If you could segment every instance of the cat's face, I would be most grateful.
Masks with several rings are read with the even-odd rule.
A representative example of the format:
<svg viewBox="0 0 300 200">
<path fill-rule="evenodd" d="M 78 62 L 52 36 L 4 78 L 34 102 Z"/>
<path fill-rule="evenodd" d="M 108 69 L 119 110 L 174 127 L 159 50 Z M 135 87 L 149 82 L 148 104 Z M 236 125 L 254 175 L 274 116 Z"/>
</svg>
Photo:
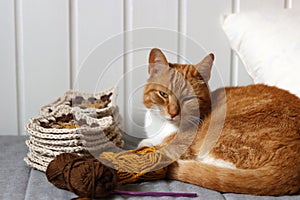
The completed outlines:
<svg viewBox="0 0 300 200">
<path fill-rule="evenodd" d="M 153 49 L 150 54 L 149 59 L 149 69 L 148 69 L 150 76 L 144 89 L 144 105 L 149 109 L 157 110 L 160 114 L 162 118 L 177 125 L 184 123 L 184 121 L 199 120 L 201 115 L 207 114 L 210 110 L 210 97 L 206 82 L 208 81 L 213 60 L 213 55 L 207 56 L 203 61 L 196 65 L 170 64 L 167 61 L 163 53 L 158 49 Z"/>
</svg>

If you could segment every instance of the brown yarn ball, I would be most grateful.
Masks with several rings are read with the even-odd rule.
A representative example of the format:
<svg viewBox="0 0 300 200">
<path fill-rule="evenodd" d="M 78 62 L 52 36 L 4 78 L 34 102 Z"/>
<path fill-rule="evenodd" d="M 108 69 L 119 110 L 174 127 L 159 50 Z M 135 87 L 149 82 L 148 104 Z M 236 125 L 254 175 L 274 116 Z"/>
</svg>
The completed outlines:
<svg viewBox="0 0 300 200">
<path fill-rule="evenodd" d="M 49 164 L 46 171 L 46 175 L 49 182 L 50 182 L 57 187 L 63 189 L 68 190 L 76 194 L 80 197 L 99 198 L 104 197 L 110 194 L 117 186 L 117 175 L 114 169 L 112 169 L 104 165 L 96 159 L 92 157 L 83 157 L 76 154 L 68 153 L 64 153 L 59 155 L 52 161 Z"/>
<path fill-rule="evenodd" d="M 163 150 L 158 150 L 154 147 L 143 147 L 136 149 L 117 153 L 109 152 L 103 152 L 99 157 L 100 161 L 92 156 L 79 156 L 73 153 L 64 153 L 57 156 L 54 160 L 49 163 L 46 173 L 49 182 L 50 182 L 57 187 L 63 189 L 68 190 L 78 195 L 79 197 L 98 198 L 104 197 L 112 193 L 115 188 L 123 184 L 144 181 L 163 179 L 166 177 L 167 171 L 167 166 L 173 161 L 165 153 Z"/>
</svg>

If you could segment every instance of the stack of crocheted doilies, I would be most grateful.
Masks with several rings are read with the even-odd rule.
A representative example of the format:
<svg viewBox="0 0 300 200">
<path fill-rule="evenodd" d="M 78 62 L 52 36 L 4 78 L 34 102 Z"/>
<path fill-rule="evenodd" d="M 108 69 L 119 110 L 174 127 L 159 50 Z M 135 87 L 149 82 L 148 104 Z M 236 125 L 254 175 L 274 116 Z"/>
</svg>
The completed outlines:
<svg viewBox="0 0 300 200">
<path fill-rule="evenodd" d="M 59 98 L 51 104 L 44 106 L 40 109 L 40 113 L 41 117 L 32 119 L 26 126 L 26 130 L 29 134 L 29 139 L 25 142 L 29 149 L 28 155 L 24 159 L 28 165 L 42 171 L 45 171 L 49 163 L 56 156 L 64 152 L 75 153 L 82 155 L 87 154 L 98 155 L 102 152 L 115 151 L 119 151 L 124 146 L 124 142 L 122 138 L 123 133 L 120 127 L 120 116 L 118 112 L 118 108 L 115 103 L 116 93 L 116 87 L 96 94 L 83 93 L 71 91 L 66 92 L 64 96 Z"/>
</svg>

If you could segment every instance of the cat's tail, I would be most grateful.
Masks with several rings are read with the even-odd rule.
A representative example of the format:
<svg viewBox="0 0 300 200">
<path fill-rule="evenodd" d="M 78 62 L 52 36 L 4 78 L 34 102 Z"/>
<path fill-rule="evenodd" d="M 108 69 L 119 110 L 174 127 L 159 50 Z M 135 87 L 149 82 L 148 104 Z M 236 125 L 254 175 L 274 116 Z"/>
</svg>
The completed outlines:
<svg viewBox="0 0 300 200">
<path fill-rule="evenodd" d="M 180 160 L 169 166 L 169 178 L 193 184 L 222 192 L 228 192 L 261 195 L 271 195 L 296 194 L 300 193 L 300 174 L 294 173 L 285 168 L 279 169 L 273 166 L 256 169 L 236 169 L 224 168 L 202 163 L 201 161 L 189 160 Z"/>
</svg>

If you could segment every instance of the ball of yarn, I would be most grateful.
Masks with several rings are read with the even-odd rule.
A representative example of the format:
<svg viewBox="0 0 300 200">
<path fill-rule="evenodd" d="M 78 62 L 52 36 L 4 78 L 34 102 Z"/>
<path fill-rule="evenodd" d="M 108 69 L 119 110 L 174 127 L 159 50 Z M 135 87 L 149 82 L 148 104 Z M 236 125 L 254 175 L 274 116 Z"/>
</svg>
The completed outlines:
<svg viewBox="0 0 300 200">
<path fill-rule="evenodd" d="M 55 159 L 50 162 L 47 168 L 46 173 L 49 182 L 59 188 L 71 191 L 80 197 L 97 198 L 105 197 L 118 187 L 124 184 L 145 181 L 163 179 L 166 177 L 167 171 L 167 166 L 173 161 L 165 153 L 163 150 L 152 147 L 140 147 L 142 148 L 117 153 L 111 152 L 103 152 L 97 159 L 91 156 L 79 156 L 73 153 L 63 153 L 55 157 Z"/>
<path fill-rule="evenodd" d="M 104 165 L 96 159 L 92 157 L 81 157 L 76 154 L 68 153 L 64 153 L 57 156 L 54 160 L 50 162 L 47 168 L 46 174 L 48 181 L 57 187 L 63 189 L 68 190 L 76 194 L 80 197 L 99 198 L 104 197 L 108 195 L 116 188 L 117 184 L 117 176 L 116 171 Z"/>
</svg>

